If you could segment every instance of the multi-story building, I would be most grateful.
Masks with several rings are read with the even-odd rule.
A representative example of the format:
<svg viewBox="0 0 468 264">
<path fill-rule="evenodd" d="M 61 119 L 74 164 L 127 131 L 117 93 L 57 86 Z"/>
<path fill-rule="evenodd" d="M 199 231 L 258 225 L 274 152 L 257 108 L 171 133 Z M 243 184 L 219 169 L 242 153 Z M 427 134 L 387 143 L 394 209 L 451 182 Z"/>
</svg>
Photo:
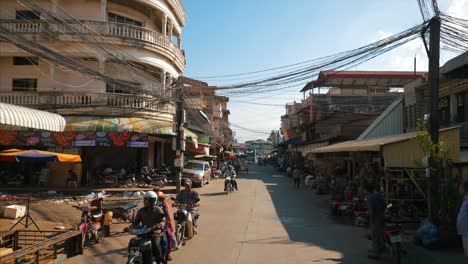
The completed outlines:
<svg viewBox="0 0 468 264">
<path fill-rule="evenodd" d="M 233 132 L 230 126 L 229 119 L 230 111 L 227 106 L 228 102 L 229 102 L 229 98 L 224 96 L 215 96 L 214 100 L 213 121 L 213 125 L 212 134 L 216 141 L 216 143 L 224 147 L 230 147 L 233 143 Z"/>
<path fill-rule="evenodd" d="M 182 29 L 185 25 L 185 11 L 181 0 L 124 0 L 27 1 L 23 3 L 13 0 L 0 0 L 0 101 L 44 110 L 61 114 L 67 119 L 66 131 L 54 140 L 41 140 L 35 147 L 50 148 L 66 152 L 79 153 L 83 159 L 83 176 L 94 176 L 105 167 L 138 167 L 145 164 L 156 165 L 168 160 L 165 155 L 171 148 L 175 107 L 171 99 L 171 82 L 185 71 L 185 57 L 182 48 Z"/>
</svg>

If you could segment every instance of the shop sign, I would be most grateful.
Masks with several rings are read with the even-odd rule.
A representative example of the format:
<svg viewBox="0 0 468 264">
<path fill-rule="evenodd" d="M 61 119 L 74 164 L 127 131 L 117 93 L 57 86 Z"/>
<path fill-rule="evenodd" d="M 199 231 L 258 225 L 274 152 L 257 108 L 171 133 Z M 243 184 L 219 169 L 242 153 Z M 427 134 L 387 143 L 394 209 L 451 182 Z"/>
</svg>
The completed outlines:
<svg viewBox="0 0 468 264">
<path fill-rule="evenodd" d="M 109 136 L 112 141 L 113 146 L 126 146 L 127 144 L 127 143 L 131 137 L 131 132 L 127 131 L 123 132 L 111 132 L 110 131 Z"/>
<path fill-rule="evenodd" d="M 93 130 L 92 132 L 80 132 L 76 134 L 75 139 L 72 143 L 72 146 L 75 147 L 96 146 L 96 134 Z"/>
<path fill-rule="evenodd" d="M 32 131 L 19 131 L 16 138 L 16 145 L 21 146 L 36 146 L 40 145 L 40 136 L 41 138 L 40 132 Z"/>
<path fill-rule="evenodd" d="M 16 141 L 17 133 L 17 131 L 0 131 L 0 145 L 6 145 L 4 146 L 11 145 L 15 145 Z"/>
<path fill-rule="evenodd" d="M 56 141 L 58 146 L 72 146 L 72 142 L 74 141 L 76 133 L 74 132 L 53 132 L 53 134 L 55 141 Z"/>
<path fill-rule="evenodd" d="M 198 145 L 198 147 L 194 147 L 196 146 L 192 143 L 187 143 L 186 146 L 187 153 L 188 152 L 196 154 L 207 154 L 205 150 L 205 146 L 201 145 Z"/>
<path fill-rule="evenodd" d="M 149 145 L 148 139 L 148 135 L 146 134 L 137 133 L 133 133 L 130 139 L 127 144 L 127 147 L 134 147 L 147 148 Z"/>
<path fill-rule="evenodd" d="M 108 146 L 112 146 L 112 141 L 109 136 L 107 132 L 101 131 L 97 132 L 96 133 L 96 146 L 104 147 Z"/>
<path fill-rule="evenodd" d="M 40 143 L 42 146 L 53 147 L 57 145 L 57 143 L 52 133 L 52 132 L 47 131 L 43 131 L 42 133 L 41 131 Z"/>
</svg>

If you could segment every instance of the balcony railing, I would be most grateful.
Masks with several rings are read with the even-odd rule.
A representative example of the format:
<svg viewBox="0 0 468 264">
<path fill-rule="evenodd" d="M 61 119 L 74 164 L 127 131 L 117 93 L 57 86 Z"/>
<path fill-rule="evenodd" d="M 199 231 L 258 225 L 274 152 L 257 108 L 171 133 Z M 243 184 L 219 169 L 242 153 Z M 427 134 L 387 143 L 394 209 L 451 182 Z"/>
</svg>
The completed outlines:
<svg viewBox="0 0 468 264">
<path fill-rule="evenodd" d="M 33 22 L 21 20 L 0 20 L 0 25 L 11 32 L 15 33 L 30 34 L 51 33 L 57 36 L 61 34 L 72 35 L 83 35 L 96 33 L 102 36 L 111 37 L 127 38 L 139 41 L 163 48 L 171 52 L 183 66 L 185 64 L 185 58 L 183 54 L 176 44 L 172 42 L 169 38 L 157 32 L 141 27 L 116 23 L 93 21 L 69 21 L 67 25 L 60 24 L 53 21 L 38 20 Z M 46 38 L 50 39 L 49 35 L 45 34 Z"/>
<path fill-rule="evenodd" d="M 44 92 L 0 92 L 0 102 L 43 109 L 54 108 L 76 108 L 89 106 L 94 107 L 111 107 L 137 109 L 149 111 L 155 111 L 173 113 L 174 109 L 172 105 L 168 103 L 155 103 L 155 98 L 147 96 L 113 94 L 78 93 Z"/>
</svg>

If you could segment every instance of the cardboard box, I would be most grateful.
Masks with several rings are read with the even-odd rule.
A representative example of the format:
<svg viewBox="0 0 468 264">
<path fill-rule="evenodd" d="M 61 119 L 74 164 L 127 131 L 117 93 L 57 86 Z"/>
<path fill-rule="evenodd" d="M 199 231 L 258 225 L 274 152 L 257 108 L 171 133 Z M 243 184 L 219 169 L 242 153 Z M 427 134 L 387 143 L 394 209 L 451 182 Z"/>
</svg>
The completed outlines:
<svg viewBox="0 0 468 264">
<path fill-rule="evenodd" d="M 4 210 L 3 214 L 5 218 L 15 219 L 23 217 L 25 215 L 26 207 L 27 206 L 15 205 L 9 205 L 4 208 Z"/>
</svg>

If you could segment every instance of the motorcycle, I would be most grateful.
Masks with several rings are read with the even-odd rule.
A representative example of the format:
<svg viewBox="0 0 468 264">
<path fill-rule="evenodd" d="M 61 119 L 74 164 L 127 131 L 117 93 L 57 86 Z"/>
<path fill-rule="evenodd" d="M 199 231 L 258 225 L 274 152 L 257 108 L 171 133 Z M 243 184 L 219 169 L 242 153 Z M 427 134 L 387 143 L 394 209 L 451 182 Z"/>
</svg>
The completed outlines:
<svg viewBox="0 0 468 264">
<path fill-rule="evenodd" d="M 226 194 L 230 194 L 229 193 L 234 191 L 234 187 L 232 183 L 231 177 L 229 176 L 228 175 L 225 179 L 225 185 L 226 191 L 225 189 Z"/>
<path fill-rule="evenodd" d="M 130 228 L 129 231 L 130 234 L 135 235 L 135 237 L 131 239 L 128 245 L 128 255 L 127 264 L 149 264 L 156 263 L 154 257 L 152 253 L 152 248 L 151 237 L 156 234 L 157 235 L 163 231 L 160 229 L 155 230 L 154 228 L 143 226 L 137 226 L 139 227 Z M 161 263 L 165 264 L 168 262 L 165 260 Z"/>
<path fill-rule="evenodd" d="M 173 207 L 179 208 L 174 214 L 174 220 L 176 224 L 175 235 L 177 243 L 176 249 L 178 249 L 184 244 L 186 239 L 190 239 L 194 236 L 193 215 L 188 211 L 193 207 L 186 204 L 181 204 L 177 203 L 175 199 L 174 197 L 171 197 L 171 200 L 176 202 L 173 205 Z"/>
<path fill-rule="evenodd" d="M 402 228 L 400 224 L 388 222 L 390 218 L 397 213 L 397 209 L 391 204 L 387 205 L 386 219 L 384 229 L 384 242 L 386 251 L 389 255 L 393 257 L 395 264 L 400 264 L 402 261 L 402 249 L 401 244 L 402 240 L 401 235 Z"/>
<path fill-rule="evenodd" d="M 167 182 L 167 177 L 166 175 L 158 174 L 157 170 L 146 166 L 145 166 L 141 169 L 139 178 L 137 179 L 137 183 L 139 187 L 144 187 L 150 185 L 155 185 L 161 188 L 165 187 L 168 181 Z"/>
<path fill-rule="evenodd" d="M 97 243 L 101 242 L 104 237 L 104 227 L 102 223 L 103 219 L 103 212 L 95 213 L 91 213 L 89 207 L 90 206 L 84 206 L 79 203 L 76 197 L 72 198 L 79 204 L 72 206 L 82 212 L 81 218 L 81 222 L 76 230 L 80 230 L 82 233 L 84 238 L 83 240 L 83 244 L 87 242 L 93 242 Z"/>
<path fill-rule="evenodd" d="M 136 183 L 135 174 L 128 174 L 126 170 L 122 168 L 118 172 L 117 170 L 113 170 L 109 168 L 104 171 L 101 175 L 98 180 L 100 185 L 107 185 L 111 186 L 116 187 L 124 185 L 128 187 L 133 187 Z"/>
</svg>

